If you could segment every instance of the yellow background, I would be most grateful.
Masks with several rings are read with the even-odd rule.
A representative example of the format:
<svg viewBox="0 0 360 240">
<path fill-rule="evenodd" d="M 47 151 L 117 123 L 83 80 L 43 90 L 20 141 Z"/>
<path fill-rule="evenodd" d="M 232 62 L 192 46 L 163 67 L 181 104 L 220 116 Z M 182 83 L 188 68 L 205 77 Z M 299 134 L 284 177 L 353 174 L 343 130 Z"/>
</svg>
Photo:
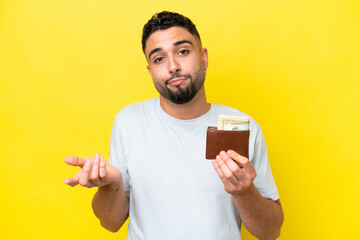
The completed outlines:
<svg viewBox="0 0 360 240">
<path fill-rule="evenodd" d="M 250 114 L 262 127 L 267 142 L 272 169 L 279 191 L 285 214 L 285 221 L 280 239 L 359 239 L 360 165 L 360 111 L 360 2 L 356 0 L 313 1 L 265 0 L 239 1 L 160 1 L 28 0 L 1 0 L 0 5 L 0 113 L 1 149 L 0 173 L 1 209 L 0 239 L 126 239 L 126 226 L 114 235 L 101 228 L 91 209 L 91 200 L 95 190 L 78 187 L 71 188 L 63 184 L 63 179 L 75 174 L 77 170 L 65 164 L 62 159 L 67 155 L 91 156 L 97 151 L 107 157 L 111 128 L 115 114 L 127 104 L 158 96 L 146 69 L 146 62 L 141 50 L 140 38 L 143 25 L 155 12 L 166 10 L 179 11 L 194 21 L 209 52 L 209 66 L 206 84 L 209 101 L 231 106 Z M 255 239 L 243 230 L 243 239 Z"/>
</svg>

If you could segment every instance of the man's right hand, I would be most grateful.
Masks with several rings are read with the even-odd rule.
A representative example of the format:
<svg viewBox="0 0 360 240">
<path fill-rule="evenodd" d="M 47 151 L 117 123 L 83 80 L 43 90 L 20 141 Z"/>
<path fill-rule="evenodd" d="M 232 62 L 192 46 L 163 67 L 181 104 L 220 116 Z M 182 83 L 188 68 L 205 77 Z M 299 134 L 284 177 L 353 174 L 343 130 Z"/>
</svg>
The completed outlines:
<svg viewBox="0 0 360 240">
<path fill-rule="evenodd" d="M 90 188 L 93 187 L 108 187 L 115 191 L 120 185 L 122 181 L 122 175 L 120 171 L 107 162 L 105 161 L 104 157 L 101 157 L 99 153 L 95 153 L 94 157 L 82 158 L 72 156 L 64 158 L 66 163 L 73 166 L 78 166 L 82 168 L 76 173 L 76 175 L 70 178 L 65 178 L 64 183 L 69 185 L 73 187 L 79 184 L 82 186 Z"/>
</svg>

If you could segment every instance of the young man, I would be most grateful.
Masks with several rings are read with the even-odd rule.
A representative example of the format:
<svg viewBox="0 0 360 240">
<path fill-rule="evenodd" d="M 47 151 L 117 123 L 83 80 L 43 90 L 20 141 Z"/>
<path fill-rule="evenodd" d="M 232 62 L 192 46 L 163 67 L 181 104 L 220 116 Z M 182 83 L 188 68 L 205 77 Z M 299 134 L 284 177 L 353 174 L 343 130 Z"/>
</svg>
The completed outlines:
<svg viewBox="0 0 360 240">
<path fill-rule="evenodd" d="M 178 14 L 165 11 L 154 15 L 144 27 L 142 41 L 143 50 L 148 63 L 147 68 L 161 97 L 140 103 L 129 105 L 117 114 L 112 130 L 109 163 L 97 153 L 91 158 L 66 157 L 65 163 L 83 168 L 73 177 L 65 179 L 65 183 L 74 186 L 78 184 L 87 187 L 99 187 L 93 199 L 93 209 L 102 226 L 111 231 L 117 231 L 129 216 L 128 239 L 153 239 L 157 240 L 182 239 L 240 239 L 240 222 L 254 235 L 260 239 L 274 239 L 278 237 L 283 220 L 283 214 L 277 190 L 270 169 L 264 137 L 258 124 L 252 118 L 250 122 L 249 159 L 233 151 L 225 149 L 211 162 L 205 159 L 206 130 L 208 126 L 216 126 L 219 115 L 249 116 L 240 111 L 213 103 L 207 103 L 204 84 L 208 60 L 207 50 L 202 47 L 200 37 L 193 23 L 187 18 Z"/>
</svg>

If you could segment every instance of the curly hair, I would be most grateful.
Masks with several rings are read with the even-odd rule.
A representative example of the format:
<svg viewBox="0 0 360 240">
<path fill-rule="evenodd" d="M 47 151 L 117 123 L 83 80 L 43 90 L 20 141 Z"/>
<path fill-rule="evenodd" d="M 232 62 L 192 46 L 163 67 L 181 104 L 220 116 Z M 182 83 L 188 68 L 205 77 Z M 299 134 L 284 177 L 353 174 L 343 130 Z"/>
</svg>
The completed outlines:
<svg viewBox="0 0 360 240">
<path fill-rule="evenodd" d="M 159 30 L 164 30 L 172 27 L 177 26 L 181 27 L 185 29 L 195 37 L 199 39 L 201 43 L 201 41 L 200 36 L 196 28 L 196 27 L 190 19 L 182 15 L 175 12 L 163 11 L 153 15 L 149 21 L 145 24 L 143 28 L 142 39 L 142 49 L 145 54 L 145 49 L 147 40 L 150 36 L 153 33 Z"/>
</svg>

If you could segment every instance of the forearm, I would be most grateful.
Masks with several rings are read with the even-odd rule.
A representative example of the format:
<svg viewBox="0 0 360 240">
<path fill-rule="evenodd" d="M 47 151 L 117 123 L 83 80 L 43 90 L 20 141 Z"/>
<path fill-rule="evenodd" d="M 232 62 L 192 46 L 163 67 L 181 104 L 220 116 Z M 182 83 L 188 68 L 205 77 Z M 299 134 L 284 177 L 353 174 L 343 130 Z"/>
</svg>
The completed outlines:
<svg viewBox="0 0 360 240">
<path fill-rule="evenodd" d="M 129 201 L 125 193 L 122 180 L 121 183 L 117 185 L 107 185 L 103 187 L 99 187 L 98 190 L 94 196 L 92 203 L 93 210 L 95 214 L 100 221 L 100 223 L 103 227 L 112 232 L 118 231 L 128 217 L 129 207 Z"/>
<path fill-rule="evenodd" d="M 276 239 L 280 235 L 280 231 L 284 218 L 282 208 L 279 201 L 275 202 L 271 200 L 263 198 L 257 190 L 253 183 L 248 192 L 241 195 L 233 195 L 233 199 L 240 213 L 241 218 L 244 225 L 253 235 L 262 240 L 272 239 Z"/>
</svg>

